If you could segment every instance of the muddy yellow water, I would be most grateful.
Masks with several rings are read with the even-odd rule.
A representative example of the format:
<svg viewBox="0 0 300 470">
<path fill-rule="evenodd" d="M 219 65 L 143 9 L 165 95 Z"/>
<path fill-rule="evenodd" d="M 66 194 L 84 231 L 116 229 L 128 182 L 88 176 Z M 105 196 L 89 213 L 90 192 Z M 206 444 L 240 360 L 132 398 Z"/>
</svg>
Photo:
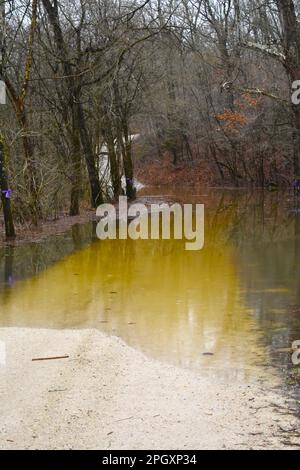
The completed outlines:
<svg viewBox="0 0 300 470">
<path fill-rule="evenodd" d="M 8 277 L 9 284 L 0 291 L 1 312 L 0 319 L 1 326 L 56 328 L 94 328 L 122 338 L 130 345 L 155 358 L 204 372 L 248 379 L 261 377 L 274 366 L 288 367 L 290 363 L 288 349 L 300 330 L 299 305 L 299 221 L 295 211 L 280 202 L 276 196 L 269 197 L 236 193 L 214 194 L 190 194 L 179 197 L 174 194 L 161 196 L 162 200 L 170 198 L 206 204 L 205 248 L 198 252 L 187 252 L 182 241 L 94 241 L 68 255 L 40 272 L 14 282 Z M 10 276 L 18 275 L 11 271 Z"/>
</svg>

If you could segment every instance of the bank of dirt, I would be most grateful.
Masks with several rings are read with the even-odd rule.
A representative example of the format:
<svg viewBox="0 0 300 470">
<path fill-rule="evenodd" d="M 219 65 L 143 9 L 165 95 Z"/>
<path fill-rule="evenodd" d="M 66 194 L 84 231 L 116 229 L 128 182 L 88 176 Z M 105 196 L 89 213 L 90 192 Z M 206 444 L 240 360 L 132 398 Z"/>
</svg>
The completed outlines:
<svg viewBox="0 0 300 470">
<path fill-rule="evenodd" d="M 37 243 L 45 240 L 50 236 L 63 234 L 73 226 L 77 224 L 83 224 L 91 221 L 96 220 L 96 213 L 95 209 L 83 209 L 80 215 L 72 217 L 65 213 L 60 214 L 55 220 L 47 220 L 39 222 L 38 226 L 35 226 L 29 223 L 21 225 L 20 224 L 16 225 L 16 230 L 17 236 L 15 240 L 5 240 L 4 233 L 4 224 L 1 220 L 1 227 L 0 247 L 10 245 L 17 246 L 28 243 Z"/>
</svg>

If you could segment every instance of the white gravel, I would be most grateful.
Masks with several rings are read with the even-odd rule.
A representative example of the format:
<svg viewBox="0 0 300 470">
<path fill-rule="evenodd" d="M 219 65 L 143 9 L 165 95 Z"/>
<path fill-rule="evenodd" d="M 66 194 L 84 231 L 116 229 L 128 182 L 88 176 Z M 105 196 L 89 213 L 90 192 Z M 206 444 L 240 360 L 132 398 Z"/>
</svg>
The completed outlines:
<svg viewBox="0 0 300 470">
<path fill-rule="evenodd" d="M 271 390 L 262 388 L 256 384 L 226 383 L 217 379 L 205 378 L 196 373 L 150 360 L 115 337 L 111 338 L 95 330 L 48 330 L 5 328 L 0 330 L 0 339 L 6 345 L 6 365 L 0 365 L 0 449 L 7 449 L 217 449 L 296 448 L 300 441 L 296 436 L 299 421 L 289 413 L 286 399 Z M 68 359 L 39 362 L 32 362 L 32 358 L 65 355 L 69 355 Z"/>
</svg>

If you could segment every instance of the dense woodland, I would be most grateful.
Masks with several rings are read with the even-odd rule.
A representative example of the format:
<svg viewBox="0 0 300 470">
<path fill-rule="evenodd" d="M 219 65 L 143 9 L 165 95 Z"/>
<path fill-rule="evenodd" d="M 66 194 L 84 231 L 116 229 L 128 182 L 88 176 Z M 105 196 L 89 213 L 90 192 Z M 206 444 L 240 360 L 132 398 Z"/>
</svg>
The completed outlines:
<svg viewBox="0 0 300 470">
<path fill-rule="evenodd" d="M 0 78 L 6 85 L 7 102 L 0 105 L 0 178 L 3 213 L 7 237 L 14 237 L 14 224 L 29 221 L 36 225 L 43 219 L 55 217 L 67 208 L 71 215 L 77 215 L 83 206 L 97 207 L 104 200 L 116 198 L 124 191 L 130 199 L 135 197 L 134 179 L 136 167 L 144 175 L 154 173 L 154 180 L 168 183 L 171 169 L 187 169 L 189 177 L 206 184 L 243 187 L 290 186 L 300 175 L 300 107 L 291 102 L 292 84 L 300 78 L 300 0 L 1 0 L 0 37 Z M 109 187 L 100 170 L 104 144 L 107 151 L 110 176 Z M 178 188 L 187 181 L 176 178 Z M 132 134 L 139 134 L 139 140 L 132 142 Z M 126 183 L 125 188 L 121 184 L 122 175 Z"/>
</svg>

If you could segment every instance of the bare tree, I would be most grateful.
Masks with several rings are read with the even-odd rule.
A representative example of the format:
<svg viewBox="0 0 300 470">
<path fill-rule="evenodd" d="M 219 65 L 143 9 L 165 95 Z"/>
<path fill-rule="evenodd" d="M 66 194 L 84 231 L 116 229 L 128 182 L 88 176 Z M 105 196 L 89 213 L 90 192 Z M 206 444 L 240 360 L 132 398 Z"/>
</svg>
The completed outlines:
<svg viewBox="0 0 300 470">
<path fill-rule="evenodd" d="M 0 130 L 0 187 L 4 218 L 5 226 L 6 238 L 15 238 L 15 231 L 12 212 L 10 196 L 11 194 L 11 190 L 9 187 L 8 180 L 6 159 L 5 152 L 5 140 L 4 136 Z M 0 17 L 0 80 L 4 79 L 3 78 L 3 67 L 4 57 L 6 46 L 5 42 L 6 38 L 5 25 L 5 19 L 6 15 L 5 6 L 5 2 L 2 2 L 1 6 Z"/>
</svg>

